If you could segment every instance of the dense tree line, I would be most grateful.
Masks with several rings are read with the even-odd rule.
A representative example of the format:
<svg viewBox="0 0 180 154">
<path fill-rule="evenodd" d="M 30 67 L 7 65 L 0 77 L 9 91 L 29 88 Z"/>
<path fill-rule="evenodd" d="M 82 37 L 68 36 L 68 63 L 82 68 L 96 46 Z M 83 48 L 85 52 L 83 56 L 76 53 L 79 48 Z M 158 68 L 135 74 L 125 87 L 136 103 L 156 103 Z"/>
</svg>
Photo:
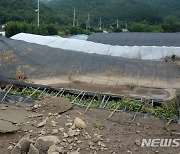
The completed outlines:
<svg viewBox="0 0 180 154">
<path fill-rule="evenodd" d="M 131 24 L 133 22 L 143 23 L 152 25 L 165 23 L 169 23 L 169 20 L 175 20 L 175 22 L 180 22 L 180 1 L 178 0 L 77 0 L 79 1 L 73 0 L 52 0 L 48 2 L 48 5 L 57 10 L 67 15 L 72 18 L 73 16 L 73 12 L 74 6 L 76 9 L 76 16 L 79 21 L 80 22 L 84 22 L 87 20 L 88 12 L 90 15 L 90 21 L 93 26 L 97 26 L 99 23 L 99 19 L 101 16 L 103 24 L 105 24 L 105 27 L 108 27 L 115 23 L 118 18 L 120 22 L 120 24 L 124 24 L 124 22 L 127 22 Z"/>
<path fill-rule="evenodd" d="M 37 34 L 42 35 L 57 35 L 64 36 L 81 34 L 85 34 L 89 35 L 94 32 L 103 32 L 97 27 L 92 27 L 86 30 L 84 26 L 79 27 L 70 25 L 70 24 L 66 26 L 60 26 L 57 24 L 46 24 L 40 25 L 39 29 L 36 24 L 31 24 L 24 22 L 8 22 L 8 24 L 6 26 L 6 36 L 9 37 L 22 32 L 27 33 Z M 136 23 L 132 23 L 128 30 L 131 32 L 178 32 L 180 29 L 180 23 L 178 24 L 169 24 L 155 25 L 157 26 L 152 25 Z M 122 29 L 120 28 L 108 27 L 110 28 L 103 29 L 109 32 L 122 32 Z"/>
<path fill-rule="evenodd" d="M 40 28 L 37 27 L 37 12 L 34 10 L 37 10 L 37 0 L 0 0 L 0 24 L 4 24 L 8 23 L 6 27 L 6 35 L 9 37 L 18 33 L 22 32 L 45 35 L 59 35 L 63 36 L 67 35 L 84 34 L 90 34 L 93 32 L 102 32 L 102 30 L 99 30 L 100 25 L 99 24 L 100 16 L 102 19 L 102 29 L 111 32 L 121 32 L 127 22 L 129 31 L 134 32 L 180 32 L 180 0 L 120 0 L 80 0 L 76 1 L 72 0 L 56 0 L 46 1 L 46 3 L 40 3 Z M 74 5 L 76 8 L 76 23 L 79 23 L 75 26 L 72 26 L 72 21 L 73 11 Z M 90 27 L 87 27 L 87 15 L 89 11 L 90 17 Z M 119 19 L 119 28 L 117 28 L 117 19 Z"/>
<path fill-rule="evenodd" d="M 23 21 L 36 24 L 37 22 L 37 11 L 36 13 L 37 7 L 37 0 L 0 0 L 0 24 L 4 24 L 10 21 L 19 21 L 23 22 Z M 65 25 L 70 22 L 68 17 L 54 10 L 42 3 L 40 3 L 40 23 L 45 24 L 53 24 L 57 23 L 61 25 Z"/>
<path fill-rule="evenodd" d="M 9 22 L 6 26 L 6 36 L 9 37 L 10 37 L 14 35 L 22 32 L 27 33 L 35 34 L 44 35 L 56 35 L 58 34 L 58 30 L 59 26 L 57 25 L 49 24 L 51 25 L 41 25 L 38 29 L 37 25 L 33 24 L 29 24 L 25 22 Z"/>
<path fill-rule="evenodd" d="M 18 22 L 10 21 L 12 22 L 8 22 L 5 29 L 6 31 L 6 36 L 9 37 L 10 37 L 19 33 L 28 33 L 42 35 L 55 35 L 66 36 L 70 35 L 85 34 L 89 35 L 93 32 L 102 32 L 95 28 L 85 29 L 84 29 L 80 27 L 70 25 L 64 26 L 60 26 L 57 24 L 43 24 L 38 28 L 39 27 L 35 24 L 23 22 Z"/>
</svg>

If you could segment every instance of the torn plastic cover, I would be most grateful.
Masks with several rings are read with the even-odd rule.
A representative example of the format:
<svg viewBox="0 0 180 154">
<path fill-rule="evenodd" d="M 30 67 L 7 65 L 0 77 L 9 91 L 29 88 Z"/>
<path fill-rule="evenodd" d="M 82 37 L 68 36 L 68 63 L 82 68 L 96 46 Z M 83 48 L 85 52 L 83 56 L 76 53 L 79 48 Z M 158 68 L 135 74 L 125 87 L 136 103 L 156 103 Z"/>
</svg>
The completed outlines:
<svg viewBox="0 0 180 154">
<path fill-rule="evenodd" d="M 155 69 L 154 78 L 175 79 L 180 76 L 180 71 L 176 64 L 172 63 L 168 63 L 161 61 L 140 60 L 136 59 L 130 59 L 126 58 L 95 54 L 90 53 L 76 52 L 68 50 L 64 50 L 56 48 L 51 48 L 47 46 L 37 45 L 38 44 L 27 43 L 22 41 L 18 41 L 6 38 L 0 38 L 0 76 L 7 78 L 16 78 L 16 72 L 18 69 L 25 74 L 27 78 L 45 78 L 51 76 L 57 77 L 65 75 L 69 75 L 70 71 L 73 74 L 87 75 L 96 74 L 106 74 L 110 70 L 116 69 L 121 71 L 123 75 L 131 77 L 135 75 L 136 79 L 140 71 L 140 78 L 152 78 Z"/>
<path fill-rule="evenodd" d="M 18 95 L 7 93 L 6 95 L 6 92 L 0 92 L 0 102 L 5 104 L 6 103 L 15 103 L 20 102 L 29 103 L 33 103 L 37 100 L 30 98 L 27 99 L 27 97 L 25 97 Z"/>
</svg>

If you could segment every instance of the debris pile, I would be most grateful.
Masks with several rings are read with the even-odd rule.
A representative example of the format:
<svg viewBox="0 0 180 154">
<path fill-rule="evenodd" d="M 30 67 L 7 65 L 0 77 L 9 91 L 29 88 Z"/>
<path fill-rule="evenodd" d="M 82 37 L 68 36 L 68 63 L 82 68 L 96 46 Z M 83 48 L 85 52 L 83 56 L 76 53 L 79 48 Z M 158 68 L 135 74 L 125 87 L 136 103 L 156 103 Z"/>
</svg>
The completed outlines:
<svg viewBox="0 0 180 154">
<path fill-rule="evenodd" d="M 14 147 L 12 146 L 7 147 L 9 148 L 7 149 L 11 151 L 11 154 L 47 154 L 79 154 L 81 150 L 80 146 L 84 141 L 88 141 L 89 143 L 88 148 L 89 148 L 94 152 L 92 153 L 97 153 L 98 150 L 107 150 L 105 143 L 103 143 L 103 140 L 102 135 L 95 134 L 91 135 L 85 130 L 87 126 L 86 122 L 81 119 L 77 116 L 74 120 L 74 121 L 70 119 L 68 121 L 65 125 L 65 128 L 53 129 L 51 131 L 51 135 L 46 136 L 47 132 L 45 131 L 41 131 L 38 138 L 35 141 L 29 134 L 29 137 L 23 137 Z M 43 122 L 38 125 L 37 127 L 41 127 L 46 125 L 46 121 L 49 119 L 47 117 Z M 56 127 L 56 122 L 52 120 L 52 126 Z M 82 140 L 78 139 L 80 138 L 84 139 Z M 32 133 L 32 131 L 29 132 Z M 57 135 L 60 134 L 62 135 Z"/>
</svg>

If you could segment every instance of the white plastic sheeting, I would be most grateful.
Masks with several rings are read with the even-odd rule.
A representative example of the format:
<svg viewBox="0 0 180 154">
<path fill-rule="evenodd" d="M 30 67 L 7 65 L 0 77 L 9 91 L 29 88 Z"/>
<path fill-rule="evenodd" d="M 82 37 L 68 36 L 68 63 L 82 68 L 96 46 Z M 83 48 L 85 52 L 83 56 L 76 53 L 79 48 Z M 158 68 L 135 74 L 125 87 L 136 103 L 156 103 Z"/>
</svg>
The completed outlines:
<svg viewBox="0 0 180 154">
<path fill-rule="evenodd" d="M 64 49 L 66 50 L 79 51 L 87 53 L 94 53 L 103 55 L 107 55 L 120 57 L 131 58 L 135 58 L 147 60 L 159 60 L 167 56 L 170 56 L 175 55 L 179 57 L 180 57 L 180 47 L 171 47 L 161 46 L 163 47 L 155 46 L 115 46 L 87 41 L 81 40 L 62 38 L 61 37 L 45 36 L 36 35 L 32 34 L 20 33 L 18 34 L 13 36 L 12 39 L 26 41 L 24 42 L 34 43 L 42 45 L 46 45 L 50 47 Z"/>
<path fill-rule="evenodd" d="M 69 38 L 74 39 L 83 40 L 87 40 L 88 39 L 88 35 L 83 34 L 79 34 L 79 35 L 70 36 Z"/>
</svg>

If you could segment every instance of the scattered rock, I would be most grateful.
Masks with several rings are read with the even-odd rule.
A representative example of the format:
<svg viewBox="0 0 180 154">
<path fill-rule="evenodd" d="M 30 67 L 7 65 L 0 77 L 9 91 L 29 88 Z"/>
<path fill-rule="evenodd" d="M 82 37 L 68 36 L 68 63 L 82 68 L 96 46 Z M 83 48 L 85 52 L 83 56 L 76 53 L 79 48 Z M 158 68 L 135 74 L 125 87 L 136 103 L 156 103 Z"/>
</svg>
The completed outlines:
<svg viewBox="0 0 180 154">
<path fill-rule="evenodd" d="M 86 123 L 82 120 L 80 118 L 76 117 L 74 121 L 74 124 L 79 128 L 84 128 L 82 129 L 86 128 Z"/>
<path fill-rule="evenodd" d="M 94 134 L 93 139 L 92 137 L 92 142 L 96 143 L 100 141 L 101 140 L 101 136 L 97 134 Z"/>
<path fill-rule="evenodd" d="M 33 144 L 30 144 L 29 150 L 28 154 L 39 154 L 39 150 L 36 148 L 35 148 Z"/>
<path fill-rule="evenodd" d="M 63 147 L 57 147 L 56 150 L 57 152 L 62 153 L 63 153 Z"/>
<path fill-rule="evenodd" d="M 96 150 L 96 147 L 91 145 L 90 147 L 91 148 L 89 149 Z"/>
<path fill-rule="evenodd" d="M 70 152 L 67 154 L 79 154 L 79 150 L 81 149 L 76 149 L 78 150 Z"/>
<path fill-rule="evenodd" d="M 57 134 L 58 133 L 58 129 L 53 129 L 52 134 L 53 135 Z"/>
<path fill-rule="evenodd" d="M 127 152 L 128 154 L 132 154 L 132 151 L 128 150 Z"/>
<path fill-rule="evenodd" d="M 74 142 L 74 138 L 71 138 L 66 140 L 68 141 L 66 142 L 70 143 Z"/>
<path fill-rule="evenodd" d="M 59 141 L 58 137 L 54 136 L 45 136 L 43 137 L 39 137 L 35 143 L 35 147 L 39 150 L 43 152 L 47 152 L 50 146 L 52 146 L 52 145 L 60 143 L 60 139 Z"/>
<path fill-rule="evenodd" d="M 137 146 L 141 146 L 141 142 L 138 140 L 137 139 L 135 143 Z"/>
<path fill-rule="evenodd" d="M 63 128 L 59 128 L 59 130 L 61 133 L 65 131 L 65 129 Z"/>
<path fill-rule="evenodd" d="M 36 104 L 33 106 L 33 109 L 37 109 L 39 106 L 40 105 Z"/>
<path fill-rule="evenodd" d="M 89 144 L 89 146 L 91 146 L 95 144 L 94 142 L 90 141 Z"/>
<path fill-rule="evenodd" d="M 99 140 L 98 145 L 104 148 L 107 146 L 101 141 L 100 142 Z"/>
<path fill-rule="evenodd" d="M 77 144 L 81 144 L 82 142 L 83 141 L 79 140 L 78 139 Z"/>
<path fill-rule="evenodd" d="M 8 148 L 8 150 L 11 150 L 9 151 L 13 150 L 13 146 L 11 144 Z"/>
<path fill-rule="evenodd" d="M 29 116 L 29 118 L 43 117 L 42 116 L 44 115 L 42 114 L 37 114 L 35 115 Z"/>
<path fill-rule="evenodd" d="M 36 126 L 38 128 L 43 126 L 47 124 L 46 123 L 48 119 L 47 117 L 45 120 L 40 123 Z"/>
<path fill-rule="evenodd" d="M 72 150 L 73 148 L 73 146 L 71 146 L 70 145 L 69 150 Z"/>
<path fill-rule="evenodd" d="M 71 125 L 73 126 L 69 127 L 72 129 L 76 129 L 76 125 L 74 124 Z"/>
<path fill-rule="evenodd" d="M 0 133 L 10 133 L 16 132 L 21 129 L 20 128 L 20 127 L 16 125 L 13 125 L 12 122 L 1 120 L 0 121 Z"/>
<path fill-rule="evenodd" d="M 137 127 L 138 126 L 142 125 L 140 123 L 136 123 Z"/>
<path fill-rule="evenodd" d="M 52 125 L 52 127 L 56 127 L 58 123 L 59 122 L 51 121 Z"/>
<path fill-rule="evenodd" d="M 45 135 L 46 133 L 46 131 L 42 130 L 40 133 L 41 135 Z"/>
<path fill-rule="evenodd" d="M 77 131 L 76 129 L 75 136 L 76 136 L 80 135 L 80 131 Z"/>
<path fill-rule="evenodd" d="M 137 134 L 141 133 L 139 132 L 141 131 L 136 131 Z"/>
<path fill-rule="evenodd" d="M 29 148 L 31 143 L 32 143 L 32 141 L 26 138 L 22 138 L 16 145 L 12 151 L 11 154 L 25 153 L 29 152 Z"/>
<path fill-rule="evenodd" d="M 67 138 L 68 136 L 68 134 L 64 132 L 64 136 L 62 137 Z"/>
<path fill-rule="evenodd" d="M 11 154 L 21 154 L 21 148 L 20 144 L 17 144 L 11 152 Z"/>
<path fill-rule="evenodd" d="M 75 136 L 76 130 L 69 129 L 67 133 L 68 135 L 68 136 L 72 137 Z"/>
<path fill-rule="evenodd" d="M 47 152 L 47 154 L 51 154 L 57 152 L 59 154 L 59 152 L 63 152 L 63 149 L 59 147 L 56 146 L 58 145 L 53 144 L 55 145 L 50 146 Z"/>
<path fill-rule="evenodd" d="M 31 140 L 26 138 L 22 138 L 18 143 L 21 147 L 21 148 L 22 153 L 26 153 L 25 152 L 27 153 L 29 150 L 30 144 L 33 142 Z"/>
<path fill-rule="evenodd" d="M 66 123 L 65 127 L 66 125 L 66 127 L 70 127 L 74 124 L 72 123 Z"/>
<path fill-rule="evenodd" d="M 7 110 L 7 107 L 2 107 L 2 110 Z"/>
</svg>

